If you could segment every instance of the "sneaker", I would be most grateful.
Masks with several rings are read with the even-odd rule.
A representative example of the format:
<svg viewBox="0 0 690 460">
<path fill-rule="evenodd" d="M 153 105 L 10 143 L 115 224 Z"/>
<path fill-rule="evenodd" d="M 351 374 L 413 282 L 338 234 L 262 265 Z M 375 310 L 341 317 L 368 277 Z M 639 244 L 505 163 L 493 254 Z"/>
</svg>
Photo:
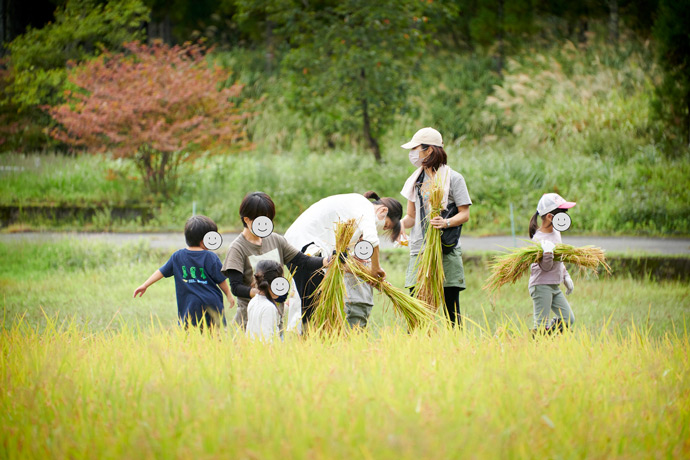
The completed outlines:
<svg viewBox="0 0 690 460">
<path fill-rule="evenodd" d="M 551 334 L 563 333 L 564 331 L 565 324 L 562 319 L 558 317 L 554 317 L 547 328 L 547 333 L 553 335 Z"/>
</svg>

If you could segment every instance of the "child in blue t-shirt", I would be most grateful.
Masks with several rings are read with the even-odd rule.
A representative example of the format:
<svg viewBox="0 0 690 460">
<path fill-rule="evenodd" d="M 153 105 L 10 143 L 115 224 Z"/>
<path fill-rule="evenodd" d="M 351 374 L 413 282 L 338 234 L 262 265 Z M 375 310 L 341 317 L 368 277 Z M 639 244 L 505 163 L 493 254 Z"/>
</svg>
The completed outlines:
<svg viewBox="0 0 690 460">
<path fill-rule="evenodd" d="M 163 266 L 155 272 L 139 287 L 134 291 L 134 297 L 143 295 L 149 286 L 165 277 L 174 276 L 179 318 L 186 328 L 189 324 L 195 326 L 220 328 L 224 308 L 222 293 L 225 293 L 231 309 L 235 303 L 230 293 L 229 285 L 225 275 L 221 271 L 222 263 L 216 254 L 208 250 L 204 243 L 206 234 L 213 231 L 208 237 L 220 239 L 217 229 L 217 225 L 208 217 L 201 215 L 192 216 L 186 223 L 184 230 L 185 237 L 188 247 L 175 252 Z"/>
</svg>

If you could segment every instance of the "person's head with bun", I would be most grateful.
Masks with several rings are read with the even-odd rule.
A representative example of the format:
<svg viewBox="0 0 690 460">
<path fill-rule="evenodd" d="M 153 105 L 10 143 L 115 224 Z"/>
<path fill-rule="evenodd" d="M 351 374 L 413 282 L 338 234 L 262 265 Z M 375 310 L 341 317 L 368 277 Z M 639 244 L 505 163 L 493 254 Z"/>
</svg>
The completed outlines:
<svg viewBox="0 0 690 460">
<path fill-rule="evenodd" d="M 377 226 L 382 227 L 388 234 L 391 241 L 395 242 L 399 237 L 402 230 L 400 221 L 403 216 L 403 208 L 401 203 L 396 199 L 389 197 L 380 198 L 378 194 L 373 191 L 368 191 L 362 194 L 374 204 L 377 222 Z"/>
<path fill-rule="evenodd" d="M 283 276 L 283 265 L 273 260 L 260 260 L 257 264 L 254 274 L 254 281 L 255 287 L 259 290 L 261 294 L 274 303 L 274 299 L 278 298 L 279 296 L 273 293 L 270 288 L 272 283 L 275 279 Z"/>
</svg>

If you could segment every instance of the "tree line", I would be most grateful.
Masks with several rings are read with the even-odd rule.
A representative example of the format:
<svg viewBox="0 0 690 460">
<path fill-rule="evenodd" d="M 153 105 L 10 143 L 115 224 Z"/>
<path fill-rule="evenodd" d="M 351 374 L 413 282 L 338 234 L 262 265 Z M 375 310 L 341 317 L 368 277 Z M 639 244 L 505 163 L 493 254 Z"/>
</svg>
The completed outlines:
<svg viewBox="0 0 690 460">
<path fill-rule="evenodd" d="M 500 79 L 507 58 L 548 31 L 550 36 L 585 44 L 593 24 L 606 24 L 609 43 L 620 42 L 622 27 L 639 39 L 652 41 L 665 77 L 656 89 L 655 114 L 683 137 L 686 146 L 690 141 L 690 0 L 424 0 L 172 0 L 39 0 L 32 2 L 1 0 L 3 58 L 0 79 L 4 90 L 0 106 L 2 150 L 41 148 L 51 139 L 44 135 L 54 121 L 46 109 L 64 103 L 71 68 L 105 53 L 123 51 L 124 42 L 161 40 L 170 45 L 201 41 L 220 50 L 243 48 L 265 52 L 264 74 L 277 74 L 294 82 L 288 101 L 292 108 L 307 115 L 322 113 L 320 130 L 350 133 L 362 141 L 380 161 L 379 140 L 390 126 L 407 93 L 415 62 L 423 55 L 443 51 L 490 56 L 494 71 Z"/>
</svg>

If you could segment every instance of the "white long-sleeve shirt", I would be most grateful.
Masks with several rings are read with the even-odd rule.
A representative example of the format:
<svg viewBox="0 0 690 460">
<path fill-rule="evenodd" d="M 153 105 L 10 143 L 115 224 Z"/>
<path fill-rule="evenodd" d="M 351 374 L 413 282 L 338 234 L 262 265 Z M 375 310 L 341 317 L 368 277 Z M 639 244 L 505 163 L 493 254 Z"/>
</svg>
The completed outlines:
<svg viewBox="0 0 690 460">
<path fill-rule="evenodd" d="M 351 247 L 361 238 L 376 247 L 380 244 L 377 231 L 375 209 L 373 203 L 360 194 L 353 193 L 349 194 L 334 195 L 323 199 L 313 204 L 300 215 L 290 227 L 284 236 L 291 245 L 300 250 L 309 243 L 313 243 L 324 251 L 324 255 L 330 255 L 335 248 L 335 227 L 339 220 L 343 222 L 354 218 L 358 223 L 358 229 L 350 243 Z"/>
<path fill-rule="evenodd" d="M 279 334 L 278 325 L 279 320 L 278 315 L 278 311 L 274 303 L 268 300 L 264 295 L 259 294 L 250 300 L 247 308 L 248 320 L 246 330 L 247 336 L 253 339 L 258 337 L 261 341 L 272 342 L 273 336 Z"/>
</svg>

